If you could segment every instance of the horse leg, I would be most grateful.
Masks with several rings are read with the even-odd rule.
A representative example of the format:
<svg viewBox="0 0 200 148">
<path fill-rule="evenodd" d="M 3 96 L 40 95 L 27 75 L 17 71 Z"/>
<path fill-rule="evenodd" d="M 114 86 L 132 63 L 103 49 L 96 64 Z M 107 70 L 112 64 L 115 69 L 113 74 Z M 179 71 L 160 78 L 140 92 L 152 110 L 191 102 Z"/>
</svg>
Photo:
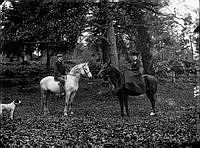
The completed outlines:
<svg viewBox="0 0 200 148">
<path fill-rule="evenodd" d="M 64 116 L 67 116 L 68 114 L 69 107 L 69 103 L 71 92 L 66 92 L 65 99 L 65 105 L 64 112 Z"/>
<path fill-rule="evenodd" d="M 120 107 L 121 109 L 121 116 L 124 117 L 124 113 L 123 109 L 124 105 L 124 100 L 122 99 L 124 99 L 122 95 L 120 95 L 122 94 L 118 95 Z"/>
<path fill-rule="evenodd" d="M 149 99 L 151 103 L 152 109 L 152 113 L 151 111 L 150 115 L 155 115 L 155 102 L 156 100 L 155 96 L 157 91 L 158 86 L 158 82 L 157 82 L 156 78 L 152 77 L 153 78 L 149 77 L 150 78 L 146 77 L 146 83 L 147 87 L 146 94 Z"/>
<path fill-rule="evenodd" d="M 155 93 L 148 91 L 147 90 L 146 94 L 149 99 L 151 103 L 152 108 L 152 112 L 150 114 L 151 116 L 155 115 Z"/>
<path fill-rule="evenodd" d="M 41 110 L 43 110 L 44 106 L 44 98 L 46 97 L 45 92 L 42 88 L 41 90 Z"/>
<path fill-rule="evenodd" d="M 69 105 L 69 113 L 72 114 L 73 114 L 72 110 L 72 106 L 73 100 L 75 96 L 76 92 L 72 92 L 70 96 Z"/>
<path fill-rule="evenodd" d="M 48 91 L 46 91 L 46 96 L 44 100 L 44 115 L 46 115 L 50 113 L 48 107 L 48 99 L 50 95 L 50 92 Z"/>
<path fill-rule="evenodd" d="M 45 108 L 46 108 L 45 104 L 45 100 L 47 99 L 45 99 L 47 96 L 47 91 L 42 89 L 41 87 L 41 109 L 44 113 Z"/>
<path fill-rule="evenodd" d="M 124 94 L 123 96 L 124 100 L 123 98 L 124 102 L 124 103 L 127 115 L 129 118 L 129 114 L 128 101 L 128 95 Z"/>
</svg>

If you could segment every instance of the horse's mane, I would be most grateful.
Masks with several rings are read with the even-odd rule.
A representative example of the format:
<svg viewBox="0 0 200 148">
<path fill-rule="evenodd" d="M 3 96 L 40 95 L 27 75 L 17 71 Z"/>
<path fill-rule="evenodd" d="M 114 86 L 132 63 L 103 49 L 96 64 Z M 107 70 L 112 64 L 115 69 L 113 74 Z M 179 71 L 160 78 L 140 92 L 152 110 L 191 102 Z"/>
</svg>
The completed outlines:
<svg viewBox="0 0 200 148">
<path fill-rule="evenodd" d="M 114 67 L 116 66 L 110 65 L 114 71 L 114 72 L 118 74 L 116 75 L 120 77 L 121 75 L 120 70 L 119 72 L 118 68 Z"/>
<path fill-rule="evenodd" d="M 71 72 L 75 73 L 73 72 L 76 70 L 78 69 L 76 68 L 81 68 L 79 67 L 85 63 L 81 63 L 79 64 L 74 66 L 70 71 Z"/>
<path fill-rule="evenodd" d="M 121 73 L 118 69 L 118 68 L 112 65 L 109 66 L 112 68 L 112 74 L 110 75 L 111 77 L 111 79 L 110 79 L 113 85 L 115 85 L 115 87 L 119 86 L 121 82 L 122 77 Z"/>
</svg>

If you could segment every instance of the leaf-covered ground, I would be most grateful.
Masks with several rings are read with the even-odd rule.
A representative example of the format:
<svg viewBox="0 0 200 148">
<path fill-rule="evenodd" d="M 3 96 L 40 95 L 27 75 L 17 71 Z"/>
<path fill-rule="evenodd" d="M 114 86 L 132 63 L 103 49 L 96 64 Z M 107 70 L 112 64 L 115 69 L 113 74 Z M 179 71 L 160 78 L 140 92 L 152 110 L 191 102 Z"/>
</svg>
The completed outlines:
<svg viewBox="0 0 200 148">
<path fill-rule="evenodd" d="M 132 97 L 129 98 L 130 118 L 121 118 L 118 99 L 110 94 L 99 95 L 99 90 L 102 89 L 101 81 L 96 81 L 90 82 L 83 80 L 80 83 L 80 87 L 74 100 L 73 109 L 74 114 L 67 117 L 63 117 L 64 103 L 64 99 L 57 99 L 53 94 L 49 101 L 49 106 L 51 114 L 47 116 L 42 116 L 40 105 L 40 90 L 38 84 L 19 86 L 6 88 L 6 87 L 1 88 L 0 96 L 3 97 L 3 103 L 8 103 L 15 99 L 19 99 L 23 102 L 16 108 L 14 115 L 15 120 L 10 120 L 8 112 L 4 112 L 0 122 L 0 143 L 6 145 L 14 145 L 45 146 L 64 146 L 68 145 L 85 146 L 102 146 L 106 147 L 115 146 L 131 146 L 154 147 L 181 147 L 198 141 L 197 132 L 197 120 L 195 106 L 197 102 L 197 98 L 193 98 L 193 86 L 188 84 L 172 84 L 168 83 L 160 85 L 157 96 L 156 109 L 156 116 L 149 116 L 151 110 L 150 103 L 146 96 Z"/>
</svg>

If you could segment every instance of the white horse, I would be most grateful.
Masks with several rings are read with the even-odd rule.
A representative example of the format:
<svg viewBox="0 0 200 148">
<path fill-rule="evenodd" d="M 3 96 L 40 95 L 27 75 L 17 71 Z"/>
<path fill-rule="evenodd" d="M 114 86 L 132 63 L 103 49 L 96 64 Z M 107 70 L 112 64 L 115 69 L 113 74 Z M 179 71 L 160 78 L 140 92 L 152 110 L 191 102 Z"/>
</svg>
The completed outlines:
<svg viewBox="0 0 200 148">
<path fill-rule="evenodd" d="M 71 113 L 72 115 L 71 108 L 72 110 L 71 106 L 73 101 L 73 99 L 77 91 L 79 86 L 78 83 L 81 75 L 85 75 L 90 78 L 92 77 L 92 75 L 89 69 L 88 63 L 81 63 L 81 64 L 74 66 L 71 70 L 65 77 L 65 87 L 64 85 L 66 95 L 65 96 L 65 102 L 64 115 L 68 115 L 68 113 Z M 47 105 L 47 101 L 50 94 L 50 92 L 57 94 L 60 93 L 60 87 L 58 83 L 58 81 L 55 81 L 53 76 L 47 76 L 40 81 L 41 93 L 41 102 L 43 107 L 44 115 L 48 114 L 49 112 Z"/>
</svg>

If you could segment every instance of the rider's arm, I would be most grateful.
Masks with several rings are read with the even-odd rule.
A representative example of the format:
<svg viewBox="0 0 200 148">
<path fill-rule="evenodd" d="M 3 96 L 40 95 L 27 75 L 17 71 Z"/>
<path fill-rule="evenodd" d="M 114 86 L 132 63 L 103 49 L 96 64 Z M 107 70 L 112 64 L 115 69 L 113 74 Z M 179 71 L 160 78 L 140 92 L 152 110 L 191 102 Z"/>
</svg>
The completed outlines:
<svg viewBox="0 0 200 148">
<path fill-rule="evenodd" d="M 139 69 L 140 74 L 143 74 L 144 69 L 145 68 L 141 67 Z"/>
<path fill-rule="evenodd" d="M 65 69 L 65 71 L 68 72 L 71 70 L 69 68 L 66 64 Z"/>
<path fill-rule="evenodd" d="M 54 64 L 54 74 L 59 77 L 62 76 L 58 69 L 58 66 L 56 62 Z"/>
<path fill-rule="evenodd" d="M 144 70 L 142 61 L 139 61 L 139 69 L 138 70 L 140 74 L 143 74 Z"/>
</svg>

